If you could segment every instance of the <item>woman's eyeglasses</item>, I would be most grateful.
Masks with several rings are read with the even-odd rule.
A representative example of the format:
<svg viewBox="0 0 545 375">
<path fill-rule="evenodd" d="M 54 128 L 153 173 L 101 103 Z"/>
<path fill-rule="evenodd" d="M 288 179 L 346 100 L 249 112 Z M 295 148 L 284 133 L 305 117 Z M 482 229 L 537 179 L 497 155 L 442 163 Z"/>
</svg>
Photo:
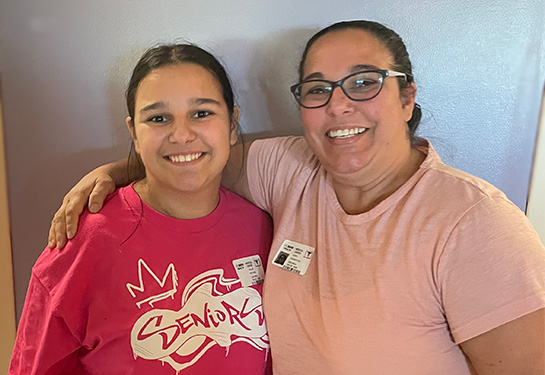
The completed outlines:
<svg viewBox="0 0 545 375">
<path fill-rule="evenodd" d="M 383 86 L 384 79 L 388 77 L 403 77 L 406 82 L 412 82 L 412 75 L 389 70 L 373 70 L 353 73 L 335 82 L 321 79 L 313 79 L 293 85 L 290 89 L 299 105 L 305 108 L 318 108 L 327 105 L 335 88 L 340 87 L 346 96 L 350 99 L 356 101 L 366 101 L 374 98 L 379 94 Z"/>
</svg>

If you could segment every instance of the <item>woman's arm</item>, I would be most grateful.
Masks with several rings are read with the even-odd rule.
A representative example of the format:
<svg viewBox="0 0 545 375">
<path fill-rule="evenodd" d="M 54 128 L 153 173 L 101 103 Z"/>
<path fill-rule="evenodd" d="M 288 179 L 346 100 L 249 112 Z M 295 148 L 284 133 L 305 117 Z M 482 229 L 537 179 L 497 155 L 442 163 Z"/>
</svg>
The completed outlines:
<svg viewBox="0 0 545 375">
<path fill-rule="evenodd" d="M 252 142 L 248 142 L 235 145 L 231 149 L 230 156 L 222 175 L 221 185 L 248 200 L 253 202 L 250 192 L 247 176 L 247 164 L 248 152 Z"/>
<path fill-rule="evenodd" d="M 452 336 L 469 359 L 478 375 L 545 375 L 545 248 L 523 212 L 502 194 L 490 194 L 466 211 L 450 233 L 439 263 L 438 276 L 444 310 Z"/>
<path fill-rule="evenodd" d="M 116 187 L 124 186 L 132 182 L 127 175 L 128 159 L 123 159 L 119 161 L 104 165 L 95 169 L 82 178 L 65 196 L 61 206 L 55 214 L 50 227 L 48 239 L 48 247 L 52 248 L 56 247 L 60 249 L 66 245 L 67 239 L 72 239 L 77 232 L 79 217 L 87 203 L 90 213 L 96 213 L 101 209 L 106 196 L 114 191 Z M 222 176 L 222 186 L 251 201 L 246 172 L 246 164 L 250 143 L 236 145 L 231 148 L 231 154 Z M 136 179 L 144 177 L 142 170 Z"/>
<path fill-rule="evenodd" d="M 545 309 L 541 309 L 523 316 L 460 344 L 463 351 L 470 360 L 475 370 L 478 375 L 545 375 Z"/>
<path fill-rule="evenodd" d="M 87 203 L 90 212 L 95 213 L 101 209 L 106 196 L 114 191 L 117 186 L 124 186 L 131 182 L 128 178 L 127 170 L 128 166 L 128 159 L 123 159 L 119 161 L 104 165 L 97 168 L 87 174 L 65 195 L 61 206 L 55 214 L 50 227 L 48 239 L 48 247 L 52 248 L 56 247 L 60 249 L 66 245 L 67 239 L 72 239 L 75 235 L 77 230 L 79 217 Z"/>
</svg>

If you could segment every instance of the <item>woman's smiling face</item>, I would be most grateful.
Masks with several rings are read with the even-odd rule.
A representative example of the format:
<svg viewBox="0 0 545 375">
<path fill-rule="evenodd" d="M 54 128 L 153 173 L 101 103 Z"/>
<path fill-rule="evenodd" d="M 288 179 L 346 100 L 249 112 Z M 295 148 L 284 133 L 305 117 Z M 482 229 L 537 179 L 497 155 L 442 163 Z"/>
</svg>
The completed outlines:
<svg viewBox="0 0 545 375">
<path fill-rule="evenodd" d="M 133 127 L 129 122 L 129 127 L 135 143 L 135 149 L 139 154 L 145 167 L 147 184 L 151 187 L 182 192 L 198 192 L 208 188 L 217 191 L 222 171 L 228 159 L 231 145 L 235 144 L 237 137 L 237 132 L 222 94 L 221 87 L 216 77 L 200 65 L 191 63 L 167 65 L 151 71 L 139 84 L 136 94 Z"/>
<path fill-rule="evenodd" d="M 410 95 L 401 95 L 397 78 L 385 78 L 382 90 L 378 96 L 368 101 L 359 102 L 350 100 L 339 87 L 335 88 L 328 104 L 321 108 L 309 109 L 301 108 L 301 116 L 307 142 L 328 172 L 344 180 L 360 180 L 368 175 L 373 176 L 396 161 L 410 146 L 407 123 L 411 117 L 414 104 L 414 92 Z M 357 71 L 377 69 L 392 69 L 393 58 L 390 52 L 373 36 L 367 32 L 354 28 L 331 32 L 320 37 L 309 49 L 304 67 L 303 80 L 314 78 L 336 81 Z"/>
</svg>

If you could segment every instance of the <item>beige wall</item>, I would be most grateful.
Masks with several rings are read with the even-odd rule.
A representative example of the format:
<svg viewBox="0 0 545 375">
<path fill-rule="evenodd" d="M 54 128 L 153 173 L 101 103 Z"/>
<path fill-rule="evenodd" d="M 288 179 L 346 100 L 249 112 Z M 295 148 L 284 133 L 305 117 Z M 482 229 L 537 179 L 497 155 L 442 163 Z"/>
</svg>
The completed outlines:
<svg viewBox="0 0 545 375">
<path fill-rule="evenodd" d="M 15 336 L 15 313 L 13 289 L 13 279 L 11 249 L 8 211 L 8 207 L 5 159 L 2 117 L 2 101 L 0 95 L 0 373 L 7 373 L 7 371 Z"/>
<path fill-rule="evenodd" d="M 532 177 L 527 212 L 527 214 L 533 225 L 540 235 L 542 242 L 545 243 L 545 90 L 544 92 L 541 113 L 540 127 L 538 132 L 538 136 Z"/>
</svg>

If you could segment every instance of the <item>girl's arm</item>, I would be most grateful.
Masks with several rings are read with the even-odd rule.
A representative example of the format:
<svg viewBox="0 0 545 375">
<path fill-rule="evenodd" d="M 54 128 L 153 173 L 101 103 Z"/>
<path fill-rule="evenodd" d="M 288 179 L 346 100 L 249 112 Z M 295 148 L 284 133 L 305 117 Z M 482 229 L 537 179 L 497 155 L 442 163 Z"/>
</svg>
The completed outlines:
<svg viewBox="0 0 545 375">
<path fill-rule="evenodd" d="M 38 278 L 32 275 L 27 293 L 23 311 L 17 332 L 17 336 L 9 368 L 8 375 L 40 375 L 77 373 L 78 350 L 82 346 L 72 334 L 62 317 L 55 313 L 53 303 L 50 294 L 42 284 Z"/>
</svg>

